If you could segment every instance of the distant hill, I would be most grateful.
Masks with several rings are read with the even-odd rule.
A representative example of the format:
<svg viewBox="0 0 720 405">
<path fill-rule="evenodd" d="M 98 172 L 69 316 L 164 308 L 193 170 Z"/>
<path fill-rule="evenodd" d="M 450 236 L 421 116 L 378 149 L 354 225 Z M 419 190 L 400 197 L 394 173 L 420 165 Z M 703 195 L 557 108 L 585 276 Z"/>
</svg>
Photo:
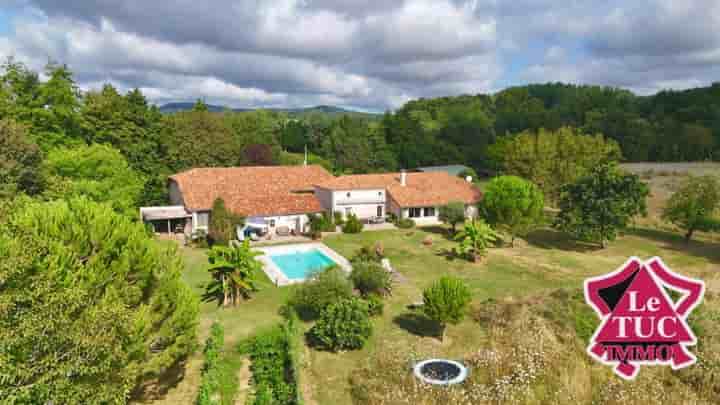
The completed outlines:
<svg viewBox="0 0 720 405">
<path fill-rule="evenodd" d="M 370 118 L 380 117 L 380 114 L 364 112 L 354 111 L 335 106 L 319 105 L 319 106 L 300 108 L 267 108 L 267 110 L 286 113 L 290 115 L 304 115 L 316 113 L 331 115 L 345 115 L 362 116 Z M 165 114 L 191 110 L 196 102 L 176 102 L 169 103 L 159 106 L 160 111 Z M 220 112 L 228 110 L 238 112 L 242 112 L 258 110 L 260 108 L 230 108 L 225 106 L 206 104 L 210 112 Z"/>
</svg>

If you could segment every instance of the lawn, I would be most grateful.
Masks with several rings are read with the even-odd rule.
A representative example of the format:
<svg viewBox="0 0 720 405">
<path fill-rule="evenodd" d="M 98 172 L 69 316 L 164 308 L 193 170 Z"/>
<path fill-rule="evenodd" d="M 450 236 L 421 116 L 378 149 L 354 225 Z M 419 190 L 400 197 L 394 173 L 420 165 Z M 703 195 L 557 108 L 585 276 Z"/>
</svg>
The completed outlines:
<svg viewBox="0 0 720 405">
<path fill-rule="evenodd" d="M 638 227 L 630 229 L 604 250 L 570 240 L 564 235 L 550 229 L 536 231 L 518 246 L 493 248 L 482 263 L 474 264 L 455 256 L 452 252 L 457 244 L 449 238 L 447 228 L 441 226 L 418 229 L 365 232 L 353 235 L 338 234 L 326 237 L 323 242 L 349 259 L 359 248 L 380 242 L 392 264 L 404 277 L 405 281 L 394 286 L 393 293 L 385 302 L 385 313 L 374 321 L 374 335 L 364 350 L 334 354 L 306 348 L 303 363 L 301 390 L 307 404 L 347 404 L 352 403 L 350 377 L 366 364 L 376 352 L 392 347 L 402 352 L 419 348 L 422 352 L 462 359 L 470 352 L 489 345 L 489 331 L 473 319 L 468 318 L 460 324 L 449 328 L 445 342 L 441 343 L 432 335 L 432 325 L 406 308 L 409 304 L 421 300 L 421 290 L 445 273 L 464 279 L 473 291 L 473 307 L 483 307 L 487 299 L 523 299 L 529 296 L 548 296 L 551 291 L 561 288 L 580 289 L 585 278 L 614 270 L 632 255 L 644 258 L 659 256 L 676 271 L 706 280 L 709 291 L 718 291 L 717 267 L 720 262 L 720 238 L 702 235 L 687 245 L 669 226 L 657 224 L 657 209 L 668 194 L 666 190 L 656 187 L 679 178 L 667 176 L 652 181 L 651 220 L 640 220 Z M 277 312 L 291 290 L 274 286 L 261 274 L 261 291 L 235 308 L 219 308 L 213 303 L 201 304 L 200 336 L 203 341 L 213 321 L 218 320 L 225 328 L 227 352 L 234 353 L 238 342 L 259 329 L 275 324 L 281 319 Z M 203 358 L 197 353 L 189 362 L 184 379 L 156 404 L 193 404 Z M 180 248 L 186 264 L 185 279 L 199 295 L 202 291 L 201 284 L 208 280 L 205 251 L 201 249 Z M 241 393 L 237 403 L 244 403 L 248 373 L 246 360 L 230 355 L 230 362 L 238 374 Z M 423 241 L 429 237 L 433 242 L 431 246 L 424 245 Z"/>
</svg>

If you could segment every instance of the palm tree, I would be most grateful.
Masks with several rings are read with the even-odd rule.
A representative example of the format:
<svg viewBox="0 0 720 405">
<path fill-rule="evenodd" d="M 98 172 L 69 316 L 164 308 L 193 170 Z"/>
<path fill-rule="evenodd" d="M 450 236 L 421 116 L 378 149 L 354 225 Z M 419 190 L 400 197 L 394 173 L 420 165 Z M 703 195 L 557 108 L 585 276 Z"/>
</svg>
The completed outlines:
<svg viewBox="0 0 720 405">
<path fill-rule="evenodd" d="M 478 262 L 482 257 L 486 255 L 487 248 L 493 243 L 499 239 L 499 234 L 491 227 L 481 219 L 477 219 L 465 223 L 463 230 L 457 235 L 455 239 L 460 242 L 459 250 L 463 253 L 469 255 L 473 262 Z"/>
<path fill-rule="evenodd" d="M 261 264 L 255 257 L 261 254 L 250 249 L 249 241 L 245 240 L 241 245 L 233 247 L 215 246 L 208 252 L 208 260 L 210 264 L 207 270 L 212 274 L 213 280 L 206 285 L 206 289 L 203 299 L 207 301 L 216 300 L 221 301 L 223 306 L 236 305 L 240 298 L 248 299 L 251 293 L 257 290 L 254 279 L 256 272 L 261 269 Z"/>
</svg>

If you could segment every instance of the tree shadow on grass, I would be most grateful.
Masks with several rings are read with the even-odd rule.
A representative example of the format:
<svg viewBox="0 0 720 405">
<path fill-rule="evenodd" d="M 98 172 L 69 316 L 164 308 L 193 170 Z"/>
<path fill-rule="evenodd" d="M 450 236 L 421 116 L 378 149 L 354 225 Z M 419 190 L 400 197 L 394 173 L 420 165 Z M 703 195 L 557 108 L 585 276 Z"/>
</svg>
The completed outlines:
<svg viewBox="0 0 720 405">
<path fill-rule="evenodd" d="M 184 379 L 187 366 L 187 357 L 177 361 L 163 373 L 157 377 L 146 380 L 133 389 L 130 395 L 131 399 L 139 401 L 143 401 L 161 399 L 167 394 L 170 389 L 177 387 L 180 382 Z"/>
<path fill-rule="evenodd" d="M 430 233 L 439 235 L 443 237 L 444 239 L 452 241 L 454 240 L 454 235 L 452 232 L 451 228 L 449 228 L 437 225 L 431 226 L 425 226 L 421 228 L 424 231 Z"/>
<path fill-rule="evenodd" d="M 545 229 L 541 229 L 531 232 L 525 239 L 528 244 L 543 249 L 555 249 L 579 252 L 581 253 L 595 251 L 601 249 L 598 245 L 577 241 L 567 234 L 551 229 L 547 228 Z"/>
<path fill-rule="evenodd" d="M 720 263 L 720 244 L 694 239 L 686 243 L 684 237 L 680 233 L 676 233 L 659 229 L 647 228 L 630 228 L 624 231 L 624 235 L 630 235 L 652 240 L 662 243 L 662 249 L 680 253 L 683 253 L 699 257 L 703 257 L 715 263 Z"/>
<path fill-rule="evenodd" d="M 448 248 L 442 248 L 436 252 L 436 255 L 439 256 L 443 257 L 448 261 L 453 261 L 464 258 L 454 249 Z"/>
<path fill-rule="evenodd" d="M 413 312 L 406 312 L 395 317 L 393 321 L 397 326 L 412 334 L 423 337 L 437 337 L 440 333 L 438 325 L 433 321 L 421 313 Z"/>
</svg>

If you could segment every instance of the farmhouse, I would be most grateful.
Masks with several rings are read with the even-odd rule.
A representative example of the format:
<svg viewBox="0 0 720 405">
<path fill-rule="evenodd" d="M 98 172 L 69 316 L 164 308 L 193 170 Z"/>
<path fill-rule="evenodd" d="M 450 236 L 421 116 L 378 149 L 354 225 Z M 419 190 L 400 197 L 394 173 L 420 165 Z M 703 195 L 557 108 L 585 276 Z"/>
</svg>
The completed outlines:
<svg viewBox="0 0 720 405">
<path fill-rule="evenodd" d="M 189 234 L 202 230 L 207 231 L 213 202 L 222 197 L 227 208 L 235 213 L 246 217 L 246 228 L 253 228 L 263 232 L 300 234 L 308 231 L 308 214 L 340 212 L 345 218 L 352 213 L 365 222 L 384 221 L 390 212 L 399 218 L 412 218 L 419 226 L 438 223 L 438 207 L 453 201 L 460 201 L 466 204 L 467 216 L 475 215 L 475 205 L 481 197 L 480 191 L 472 183 L 444 172 L 396 173 L 334 176 L 318 165 L 302 166 L 267 166 L 220 168 L 198 168 L 175 174 L 169 178 L 170 207 L 141 207 L 141 218 L 152 225 L 156 232 Z"/>
</svg>

